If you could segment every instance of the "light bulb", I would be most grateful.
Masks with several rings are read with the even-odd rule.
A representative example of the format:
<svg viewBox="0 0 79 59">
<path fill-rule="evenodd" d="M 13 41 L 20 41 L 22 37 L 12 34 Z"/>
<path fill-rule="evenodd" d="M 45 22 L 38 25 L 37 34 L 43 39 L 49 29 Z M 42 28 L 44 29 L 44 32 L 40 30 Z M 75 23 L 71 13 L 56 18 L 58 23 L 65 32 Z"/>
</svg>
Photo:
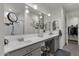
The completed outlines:
<svg viewBox="0 0 79 59">
<path fill-rule="evenodd" d="M 9 12 L 6 12 L 5 15 L 6 18 Z"/>
<path fill-rule="evenodd" d="M 29 12 L 28 8 L 25 12 L 28 14 Z"/>
<path fill-rule="evenodd" d="M 49 16 L 51 16 L 50 12 L 48 15 Z"/>
<path fill-rule="evenodd" d="M 12 9 L 9 9 L 9 11 L 12 11 Z"/>
<path fill-rule="evenodd" d="M 25 6 L 26 9 L 28 9 L 28 6 Z"/>
<path fill-rule="evenodd" d="M 42 18 L 42 16 L 39 17 Z"/>
<path fill-rule="evenodd" d="M 33 6 L 34 9 L 38 9 L 38 6 L 36 5 Z"/>
</svg>

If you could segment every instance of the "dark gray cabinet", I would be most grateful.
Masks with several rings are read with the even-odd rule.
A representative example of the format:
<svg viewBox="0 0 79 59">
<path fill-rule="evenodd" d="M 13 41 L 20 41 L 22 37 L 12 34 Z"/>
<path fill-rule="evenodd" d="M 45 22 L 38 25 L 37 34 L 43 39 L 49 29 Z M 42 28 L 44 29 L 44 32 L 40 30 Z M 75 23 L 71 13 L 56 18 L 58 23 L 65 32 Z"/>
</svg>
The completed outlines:
<svg viewBox="0 0 79 59">
<path fill-rule="evenodd" d="M 50 49 L 50 53 L 53 54 L 59 47 L 59 40 L 58 36 L 55 36 L 55 37 L 47 39 L 47 40 L 36 43 L 22 48 L 12 51 L 4 55 L 9 56 L 41 56 L 41 53 L 43 53 L 41 50 L 41 46 L 43 45 L 44 47 L 44 45 L 49 47 Z"/>
<path fill-rule="evenodd" d="M 34 56 L 38 55 L 36 56 L 41 56 L 41 42 L 37 43 L 36 43 L 32 45 L 24 47 L 23 48 L 12 51 L 4 55 L 9 56 Z"/>
<path fill-rule="evenodd" d="M 46 41 L 45 44 L 47 46 L 50 48 L 50 53 L 53 54 L 59 47 L 59 40 L 58 36 L 51 38 Z"/>
</svg>

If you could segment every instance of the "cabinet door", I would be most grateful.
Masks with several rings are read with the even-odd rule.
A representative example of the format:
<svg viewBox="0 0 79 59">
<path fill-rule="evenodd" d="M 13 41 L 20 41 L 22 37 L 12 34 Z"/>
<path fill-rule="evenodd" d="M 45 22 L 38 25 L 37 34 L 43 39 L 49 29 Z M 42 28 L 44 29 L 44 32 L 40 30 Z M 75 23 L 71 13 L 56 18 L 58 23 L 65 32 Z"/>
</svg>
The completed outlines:
<svg viewBox="0 0 79 59">
<path fill-rule="evenodd" d="M 27 47 L 26 47 L 19 49 L 16 50 L 8 53 L 7 52 L 6 56 L 24 56 L 31 52 L 32 51 L 34 50 L 38 51 L 36 49 L 41 47 L 41 42 L 34 44 Z M 30 53 L 29 55 L 31 55 Z M 33 54 L 34 54 L 34 53 L 33 52 Z"/>
<path fill-rule="evenodd" d="M 28 53 L 30 54 L 24 55 L 27 56 L 32 56 L 32 53 Z"/>
<path fill-rule="evenodd" d="M 41 48 L 39 48 L 37 49 L 32 52 L 32 56 L 41 56 Z"/>
<path fill-rule="evenodd" d="M 59 44 L 58 41 L 59 43 L 58 38 L 57 36 L 53 38 L 52 38 L 48 40 L 47 39 L 46 46 L 48 46 L 50 49 L 50 53 L 52 54 L 59 48 Z"/>
<path fill-rule="evenodd" d="M 30 52 L 31 48 L 30 50 L 30 47 L 23 47 L 25 48 L 18 49 L 14 51 L 10 52 L 5 55 L 9 56 L 22 56 Z"/>
<path fill-rule="evenodd" d="M 50 53 L 53 54 L 55 50 L 54 48 L 55 46 L 54 38 L 52 38 L 50 46 Z"/>
<path fill-rule="evenodd" d="M 57 35 L 54 39 L 54 50 L 55 52 L 58 48 L 59 50 L 59 37 Z"/>
<path fill-rule="evenodd" d="M 51 50 L 53 54 L 59 47 L 59 40 L 57 35 L 56 37 L 55 37 L 50 41 L 52 41 L 51 46 Z"/>
</svg>

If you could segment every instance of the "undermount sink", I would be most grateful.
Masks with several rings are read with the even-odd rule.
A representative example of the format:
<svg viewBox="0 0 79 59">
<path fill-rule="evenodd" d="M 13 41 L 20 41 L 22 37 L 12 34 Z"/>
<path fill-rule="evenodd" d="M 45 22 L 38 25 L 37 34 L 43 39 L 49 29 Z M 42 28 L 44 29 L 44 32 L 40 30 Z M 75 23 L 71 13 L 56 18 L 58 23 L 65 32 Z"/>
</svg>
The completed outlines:
<svg viewBox="0 0 79 59">
<path fill-rule="evenodd" d="M 23 37 L 19 38 L 16 40 L 20 42 L 24 41 L 24 38 Z"/>
<path fill-rule="evenodd" d="M 22 42 L 31 43 L 33 41 L 31 40 L 27 40 L 28 38 L 27 39 L 21 38 L 16 39 L 19 41 L 17 42 Z"/>
<path fill-rule="evenodd" d="M 25 40 L 26 43 L 31 43 L 33 41 L 29 40 Z"/>
<path fill-rule="evenodd" d="M 49 35 L 53 35 L 53 33 L 49 33 Z"/>
</svg>

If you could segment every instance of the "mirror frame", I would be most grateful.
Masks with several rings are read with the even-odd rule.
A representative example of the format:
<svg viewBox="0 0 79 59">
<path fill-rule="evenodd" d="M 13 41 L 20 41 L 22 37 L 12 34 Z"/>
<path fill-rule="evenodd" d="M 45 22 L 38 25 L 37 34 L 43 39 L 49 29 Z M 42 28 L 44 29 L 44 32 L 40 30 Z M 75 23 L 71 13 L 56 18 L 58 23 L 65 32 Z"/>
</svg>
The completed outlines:
<svg viewBox="0 0 79 59">
<path fill-rule="evenodd" d="M 14 12 L 9 12 L 7 16 L 8 20 L 13 23 L 13 22 L 17 22 L 18 18 Z M 10 14 L 14 14 L 16 16 L 16 20 L 14 21 L 10 19 Z"/>
</svg>

